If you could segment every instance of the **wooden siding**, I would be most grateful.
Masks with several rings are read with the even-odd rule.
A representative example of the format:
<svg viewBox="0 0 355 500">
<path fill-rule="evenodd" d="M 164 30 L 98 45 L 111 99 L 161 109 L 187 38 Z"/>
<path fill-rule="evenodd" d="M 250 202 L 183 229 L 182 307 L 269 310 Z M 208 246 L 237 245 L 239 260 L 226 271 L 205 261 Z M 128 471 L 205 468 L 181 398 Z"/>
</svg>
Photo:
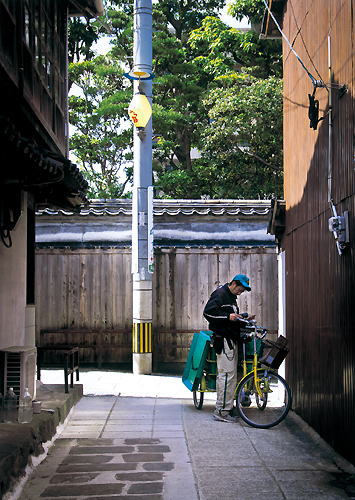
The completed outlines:
<svg viewBox="0 0 355 500">
<path fill-rule="evenodd" d="M 46 344 L 86 343 L 89 347 L 81 350 L 81 363 L 98 363 L 98 350 L 92 346 L 102 346 L 101 363 L 129 363 L 132 357 L 132 297 L 131 250 L 126 248 L 99 248 L 95 249 L 36 249 L 36 305 L 37 309 L 36 332 L 37 343 Z M 226 283 L 237 273 L 247 274 L 250 278 L 252 291 L 242 295 L 239 301 L 241 310 L 256 314 L 259 323 L 276 333 L 277 329 L 277 261 L 275 248 L 266 247 L 256 248 L 172 248 L 156 248 L 155 253 L 155 272 L 153 282 L 153 361 L 155 369 L 178 372 L 186 361 L 193 332 L 209 328 L 202 315 L 203 307 L 210 294 L 218 285 Z M 56 361 L 59 354 L 47 352 L 47 361 Z"/>
<path fill-rule="evenodd" d="M 306 66 L 316 79 L 328 82 L 328 32 L 331 39 L 332 81 L 348 85 L 349 90 L 340 100 L 337 95 L 338 89 L 332 89 L 332 132 L 330 149 L 328 142 L 328 90 L 318 88 L 315 95 L 320 104 L 320 117 L 326 117 L 319 123 L 317 131 L 310 129 L 308 115 L 309 95 L 313 92 L 312 81 L 284 42 L 284 134 L 286 229 L 283 244 L 286 254 L 286 330 L 291 350 L 287 360 L 287 378 L 293 394 L 293 409 L 343 456 L 355 464 L 355 419 L 354 380 L 355 358 L 354 333 L 355 274 L 354 243 L 355 239 L 354 156 L 354 6 L 352 0 L 311 0 L 305 1 L 287 0 L 283 23 L 284 32 Z M 332 186 L 331 195 L 339 216 L 346 210 L 350 215 L 350 245 L 341 257 L 338 253 L 333 235 L 328 229 L 328 219 L 333 215 L 328 202 L 328 160 L 332 163 Z"/>
<path fill-rule="evenodd" d="M 2 91 L 5 96 L 0 106 L 1 113 L 13 115 L 13 108 L 20 105 L 22 98 L 26 103 L 25 119 L 28 115 L 28 106 L 31 111 L 31 121 L 36 123 L 38 131 L 46 137 L 46 141 L 52 140 L 61 154 L 65 154 L 65 125 L 66 91 L 65 81 L 66 69 L 66 2 L 62 0 L 51 2 L 44 0 L 12 0 L 8 1 L 0 0 L 0 72 L 2 80 Z M 24 127 L 25 120 L 20 120 L 18 111 L 12 119 L 18 119 L 18 126 Z M 5 94 L 9 89 L 12 85 L 11 95 Z M 1 71 L 5 72 L 6 76 Z"/>
</svg>

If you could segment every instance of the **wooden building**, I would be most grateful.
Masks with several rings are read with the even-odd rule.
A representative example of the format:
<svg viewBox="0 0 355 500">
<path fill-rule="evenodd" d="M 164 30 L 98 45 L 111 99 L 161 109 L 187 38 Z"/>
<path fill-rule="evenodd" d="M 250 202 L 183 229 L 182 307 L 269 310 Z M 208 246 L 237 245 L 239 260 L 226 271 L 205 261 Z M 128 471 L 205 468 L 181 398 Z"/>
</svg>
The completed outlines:
<svg viewBox="0 0 355 500">
<path fill-rule="evenodd" d="M 77 0 L 73 2 L 66 0 L 0 0 L 0 277 L 0 390 L 2 394 L 8 389 L 7 360 L 12 352 L 18 357 L 27 350 L 31 355 L 31 363 L 19 362 L 19 385 L 15 389 L 17 396 L 26 384 L 34 397 L 35 337 L 35 211 L 38 204 L 75 211 L 87 201 L 85 195 L 87 184 L 78 169 L 67 159 L 67 34 L 68 16 L 85 15 L 89 18 L 103 13 L 102 0 Z"/>
<path fill-rule="evenodd" d="M 277 266 L 275 238 L 266 232 L 270 211 L 270 201 L 216 200 L 154 200 L 154 220 L 155 266 L 153 278 L 153 372 L 182 373 L 187 357 L 193 333 L 209 327 L 202 314 L 204 305 L 212 291 L 220 284 L 227 283 L 237 272 L 250 276 L 252 292 L 242 295 L 239 302 L 242 310 L 256 315 L 259 323 L 268 328 L 273 335 L 277 335 Z M 45 346 L 67 344 L 80 346 L 81 363 L 115 367 L 131 366 L 132 346 L 131 200 L 116 200 L 100 201 L 94 200 L 78 214 L 66 211 L 40 210 L 36 218 L 36 301 L 39 305 L 37 319 L 37 344 Z M 59 363 L 59 353 L 49 351 L 45 354 L 47 363 Z"/>
<path fill-rule="evenodd" d="M 355 275 L 354 118 L 355 91 L 354 84 L 355 35 L 354 28 L 354 2 L 350 0 L 315 0 L 311 1 L 291 0 L 275 0 L 270 3 L 276 19 L 280 20 L 283 32 L 289 42 L 283 41 L 284 75 L 284 169 L 285 219 L 277 228 L 281 242 L 282 280 L 284 287 L 285 319 L 283 327 L 290 344 L 291 351 L 287 359 L 286 374 L 293 393 L 293 409 L 344 457 L 355 464 L 355 338 L 354 331 Z M 264 35 L 280 36 L 273 19 L 267 12 L 264 21 Z M 284 225 L 283 238 L 280 233 L 280 226 Z M 282 211 L 282 207 L 276 203 L 274 208 Z M 278 217 L 275 217 L 275 231 Z"/>
</svg>

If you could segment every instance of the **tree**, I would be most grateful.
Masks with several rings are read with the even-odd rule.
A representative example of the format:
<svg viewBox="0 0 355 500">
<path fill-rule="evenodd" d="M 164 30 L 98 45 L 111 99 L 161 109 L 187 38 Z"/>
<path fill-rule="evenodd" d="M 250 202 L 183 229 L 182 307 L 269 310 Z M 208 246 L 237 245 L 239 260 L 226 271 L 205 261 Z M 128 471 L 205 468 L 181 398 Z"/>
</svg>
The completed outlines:
<svg viewBox="0 0 355 500">
<path fill-rule="evenodd" d="M 154 24 L 155 32 L 153 40 L 153 71 L 156 76 L 154 90 L 153 125 L 158 138 L 154 154 L 155 161 L 154 168 L 159 176 L 166 168 L 170 169 L 173 164 L 178 163 L 181 169 L 192 170 L 191 151 L 198 144 L 200 131 L 208 122 L 208 117 L 201 103 L 201 98 L 206 89 L 211 77 L 193 63 L 194 55 L 188 42 L 188 38 L 191 31 L 199 27 L 206 16 L 216 13 L 225 4 L 225 0 L 205 1 L 178 1 L 164 0 L 155 5 L 154 14 Z"/>
<path fill-rule="evenodd" d="M 198 142 L 200 128 L 208 124 L 208 117 L 201 103 L 201 97 L 207 88 L 208 80 L 204 72 L 192 64 L 193 57 L 189 49 L 179 39 L 175 37 L 166 29 L 162 29 L 156 34 L 154 42 L 154 62 L 153 71 L 156 76 L 153 88 L 154 93 L 153 106 L 153 124 L 155 133 L 159 136 L 154 154 L 155 162 L 154 168 L 160 171 L 176 162 L 184 169 L 191 171 L 191 150 Z"/>
<path fill-rule="evenodd" d="M 206 186 L 205 191 L 211 198 L 267 198 L 274 195 L 280 197 L 283 192 L 283 181 L 282 168 L 283 164 L 282 143 L 282 104 L 283 100 L 282 87 L 282 80 L 272 76 L 266 79 L 258 79 L 244 73 L 236 73 L 220 77 L 215 82 L 219 85 L 211 90 L 204 104 L 208 107 L 211 120 L 209 127 L 204 130 L 202 137 L 202 159 L 204 163 L 215 171 L 215 183 L 212 190 L 208 194 Z"/>
<path fill-rule="evenodd" d="M 191 172 L 176 168 L 162 174 L 159 180 L 162 191 L 174 198 L 196 198 L 205 197 L 213 199 L 264 199 L 274 196 L 283 197 L 282 106 L 283 99 L 282 88 L 282 80 L 273 76 L 266 79 L 259 79 L 244 73 L 233 73 L 219 77 L 215 81 L 216 86 L 209 92 L 204 102 L 209 111 L 210 122 L 201 135 L 201 158 L 194 160 Z"/>
<path fill-rule="evenodd" d="M 126 127 L 127 119 L 126 115 L 131 93 L 124 85 L 123 71 L 116 61 L 108 57 L 99 56 L 89 61 L 69 65 L 69 77 L 81 88 L 83 96 L 71 96 L 69 100 L 70 114 L 70 123 L 75 126 L 76 130 L 70 139 L 70 149 L 76 157 L 83 172 L 90 185 L 89 197 L 108 198 L 124 197 L 124 190 L 132 175 L 132 169 L 131 164 L 126 162 L 132 159 L 131 146 L 131 131 Z"/>
<path fill-rule="evenodd" d="M 281 78 L 283 69 L 282 60 L 282 45 L 281 40 L 275 40 L 259 39 L 259 34 L 252 30 L 244 31 L 228 27 L 219 19 L 215 17 L 207 17 L 203 21 L 199 29 L 192 31 L 189 38 L 189 43 L 194 53 L 196 62 L 208 73 L 217 76 L 245 68 L 255 77 L 264 78 L 271 76 L 276 76 Z"/>
<path fill-rule="evenodd" d="M 206 17 L 199 28 L 190 33 L 189 45 L 194 56 L 189 65 L 205 86 L 199 95 L 199 116 L 205 118 L 199 122 L 199 133 L 195 135 L 195 144 L 199 149 L 201 157 L 192 161 L 189 172 L 181 172 L 184 168 L 171 162 L 168 169 L 162 169 L 159 173 L 159 182 L 165 195 L 175 197 L 183 193 L 188 193 L 188 197 L 235 198 L 261 198 L 282 194 L 282 83 L 280 77 L 282 73 L 281 48 L 279 41 L 259 40 L 257 34 L 251 31 L 245 32 L 228 27 L 216 17 Z M 266 134 L 265 123 L 272 133 Z"/>
<path fill-rule="evenodd" d="M 265 9 L 265 3 L 261 0 L 234 0 L 229 4 L 228 13 L 233 16 L 240 21 L 245 17 L 249 19 L 251 23 L 260 23 L 263 17 Z"/>
<path fill-rule="evenodd" d="M 68 26 L 68 63 L 78 62 L 83 59 L 88 60 L 92 59 L 95 55 L 93 50 L 91 48 L 93 43 L 99 39 L 99 31 L 98 27 L 88 21 L 86 23 L 82 22 L 80 18 L 70 18 Z"/>
<path fill-rule="evenodd" d="M 217 14 L 218 10 L 224 6 L 226 2 L 225 0 L 210 0 L 206 1 L 200 0 L 160 0 L 158 8 L 160 12 L 164 15 L 167 21 L 174 29 L 176 38 L 181 41 L 186 41 L 190 32 L 200 26 L 205 17 Z"/>
<path fill-rule="evenodd" d="M 153 5 L 153 71 L 155 75 L 153 90 L 153 123 L 155 138 L 153 170 L 156 185 L 161 186 L 165 197 L 265 197 L 277 192 L 281 181 L 279 163 L 282 146 L 280 99 L 280 87 L 275 78 L 281 76 L 281 45 L 279 41 L 259 40 L 256 33 L 231 29 L 214 16 L 226 1 L 162 0 Z M 110 186 L 111 181 L 117 182 L 117 171 L 126 170 L 130 176 L 133 170 L 125 162 L 131 158 L 131 127 L 127 130 L 126 111 L 132 96 L 132 83 L 122 77 L 123 68 L 132 67 L 133 41 L 133 19 L 132 2 L 127 0 L 110 0 L 106 4 L 113 34 L 109 60 L 104 63 L 92 58 L 90 50 L 84 51 L 91 66 L 71 68 L 70 77 L 79 82 L 85 97 L 71 99 L 71 123 L 79 125 L 79 132 L 73 136 L 71 143 L 90 181 L 96 183 L 92 191 L 93 196 L 120 195 L 123 186 Z M 235 0 L 230 9 L 234 9 L 234 15 L 258 16 L 254 8 L 260 8 L 261 0 Z M 271 123 L 275 119 L 279 121 L 278 126 L 272 125 L 277 131 L 268 148 L 255 137 L 264 133 L 262 123 Z M 227 126 L 226 116 L 231 114 L 229 106 L 233 106 L 246 123 L 233 118 Z M 273 88 L 277 99 L 272 97 L 272 92 L 262 92 L 263 84 L 258 85 L 257 79 L 265 80 L 267 87 Z M 200 152 L 200 158 L 193 158 L 191 153 L 194 148 Z M 249 104 L 254 100 L 263 103 L 258 109 Z M 269 108 L 268 98 L 274 107 L 275 116 Z M 254 121 L 250 119 L 254 111 L 258 115 Z"/>
</svg>

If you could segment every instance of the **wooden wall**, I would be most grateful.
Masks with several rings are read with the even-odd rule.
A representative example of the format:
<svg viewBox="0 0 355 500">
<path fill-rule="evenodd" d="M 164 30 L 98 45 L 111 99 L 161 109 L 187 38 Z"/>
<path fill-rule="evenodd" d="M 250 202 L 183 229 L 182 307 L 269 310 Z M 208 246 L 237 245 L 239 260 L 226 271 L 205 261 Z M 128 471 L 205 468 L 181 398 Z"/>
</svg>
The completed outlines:
<svg viewBox="0 0 355 500">
<path fill-rule="evenodd" d="M 81 350 L 81 363 L 130 363 L 132 356 L 131 336 L 132 324 L 132 299 L 131 250 L 127 248 L 99 248 L 95 249 L 36 249 L 36 331 L 37 344 L 62 344 L 79 342 L 91 346 Z M 237 273 L 247 274 L 250 278 L 252 291 L 240 296 L 240 309 L 256 315 L 259 323 L 276 333 L 278 327 L 277 294 L 277 262 L 275 247 L 187 248 L 155 248 L 155 271 L 153 283 L 153 330 L 154 334 L 153 357 L 153 369 L 168 372 L 181 372 L 186 361 L 193 333 L 209 327 L 202 315 L 203 307 L 211 292 L 220 284 L 226 283 Z M 47 362 L 57 362 L 58 354 L 47 353 Z"/>
<path fill-rule="evenodd" d="M 332 79 L 334 83 L 348 85 L 348 90 L 342 98 L 338 99 L 338 89 L 317 88 L 315 97 L 319 100 L 320 117 L 324 117 L 316 130 L 310 129 L 308 116 L 309 94 L 313 93 L 313 83 L 286 43 L 284 43 L 284 134 L 286 229 L 283 244 L 286 254 L 286 328 L 291 350 L 287 360 L 287 378 L 293 394 L 293 409 L 343 456 L 355 464 L 355 400 L 354 396 L 355 354 L 354 336 L 355 268 L 354 243 L 355 239 L 354 154 L 354 3 L 350 0 L 317 0 L 307 1 L 287 0 L 283 23 L 284 32 L 307 68 L 317 80 L 329 81 L 328 60 L 328 34 L 330 34 Z M 328 220 L 333 215 L 328 199 L 328 188 L 331 177 L 331 195 L 338 214 L 349 211 L 350 243 L 343 255 L 338 254 L 333 234 L 328 229 Z M 329 144 L 329 92 L 332 99 L 332 116 L 331 139 Z"/>
<path fill-rule="evenodd" d="M 0 112 L 6 116 L 10 116 L 12 120 L 25 136 L 29 133 L 25 131 L 28 116 L 31 116 L 29 128 L 31 133 L 32 141 L 38 140 L 39 135 L 59 153 L 65 154 L 65 126 L 66 92 L 65 80 L 66 72 L 66 16 L 67 2 L 60 0 L 49 2 L 45 0 L 35 0 L 17 1 L 11 0 L 0 3 L 0 72 L 1 76 L 0 83 L 2 99 L 0 103 Z M 21 106 L 25 109 L 24 113 L 20 112 Z M 6 93 L 11 89 L 11 95 Z"/>
</svg>

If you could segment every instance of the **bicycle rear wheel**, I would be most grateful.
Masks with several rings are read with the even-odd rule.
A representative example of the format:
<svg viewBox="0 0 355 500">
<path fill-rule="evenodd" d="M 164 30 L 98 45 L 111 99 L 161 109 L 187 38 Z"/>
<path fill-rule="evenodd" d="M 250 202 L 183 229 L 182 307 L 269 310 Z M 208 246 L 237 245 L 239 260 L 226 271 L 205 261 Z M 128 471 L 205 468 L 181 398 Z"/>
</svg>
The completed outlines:
<svg viewBox="0 0 355 500">
<path fill-rule="evenodd" d="M 204 392 L 197 391 L 193 391 L 193 397 L 194 405 L 197 410 L 201 410 L 203 405 L 204 397 Z"/>
<path fill-rule="evenodd" d="M 276 373 L 271 371 L 261 369 L 257 371 L 257 378 L 260 388 L 263 393 L 262 399 L 257 393 L 254 373 L 250 373 L 240 384 L 237 388 L 236 395 L 236 404 L 239 414 L 244 421 L 252 427 L 261 428 L 270 428 L 280 423 L 286 416 L 291 407 L 291 392 L 287 383 L 281 376 Z M 250 405 L 245 405 L 245 400 L 246 394 L 250 400 Z"/>
</svg>

